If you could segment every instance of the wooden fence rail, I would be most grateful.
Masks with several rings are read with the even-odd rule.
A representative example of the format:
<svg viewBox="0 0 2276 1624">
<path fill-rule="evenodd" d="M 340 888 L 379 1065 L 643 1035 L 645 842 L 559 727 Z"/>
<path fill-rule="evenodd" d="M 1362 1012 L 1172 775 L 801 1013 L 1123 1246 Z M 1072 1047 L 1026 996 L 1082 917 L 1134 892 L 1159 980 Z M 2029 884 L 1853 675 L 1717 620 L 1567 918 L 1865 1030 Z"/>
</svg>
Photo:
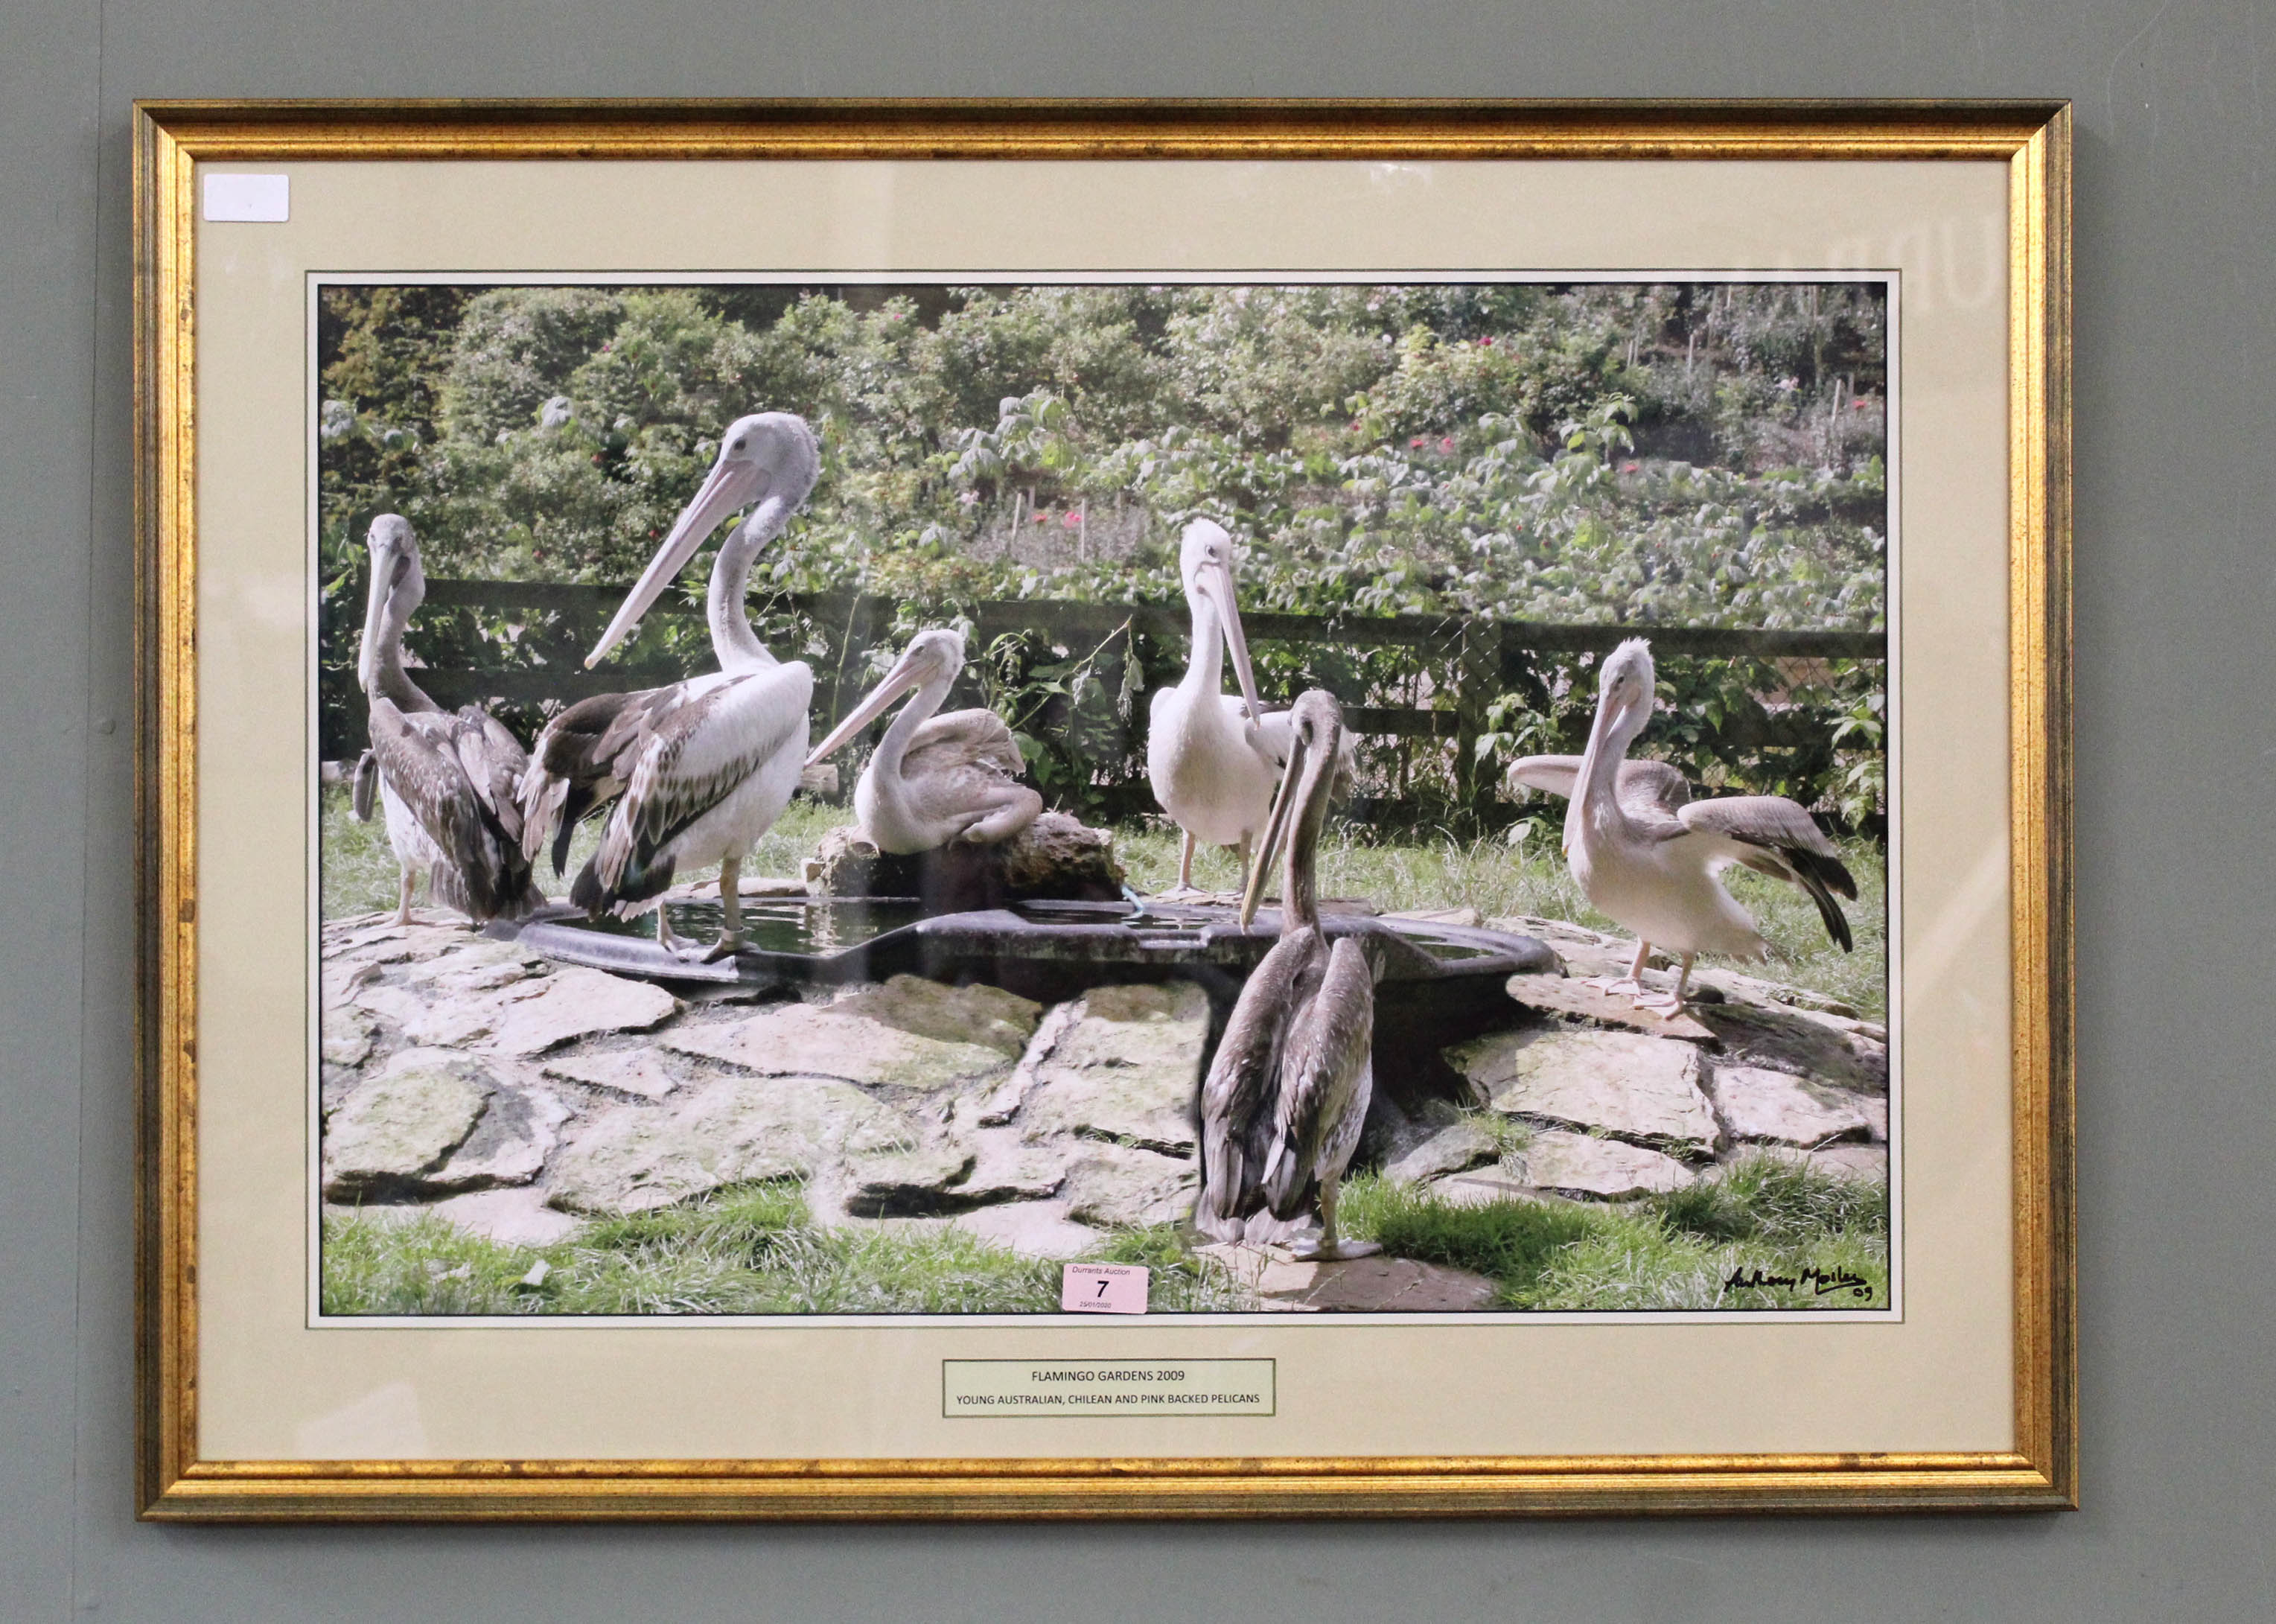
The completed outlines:
<svg viewBox="0 0 2276 1624">
<path fill-rule="evenodd" d="M 1346 719 L 1354 733 L 1379 739 L 1450 741 L 1458 790 L 1466 802 L 1490 785 L 1476 781 L 1476 739 L 1489 727 L 1489 709 L 1498 695 L 1516 693 L 1544 711 L 1553 702 L 1548 669 L 1562 656 L 1609 651 L 1626 637 L 1647 636 L 1660 656 L 1878 662 L 1887 657 L 1885 634 L 1844 630 L 1680 627 L 1498 620 L 1449 616 L 1301 615 L 1255 610 L 1241 617 L 1249 641 L 1360 649 L 1412 649 L 1433 673 L 1434 705 L 1408 707 L 1347 702 Z M 680 680 L 690 670 L 654 657 L 586 671 L 580 657 L 627 592 L 624 586 L 438 579 L 428 582 L 426 609 L 534 618 L 521 647 L 486 667 L 439 661 L 418 671 L 417 680 L 446 707 L 480 700 L 531 706 Z M 1163 649 L 1183 649 L 1188 615 L 1183 604 L 1013 600 L 979 603 L 972 615 L 980 648 L 1007 634 L 1040 633 L 1077 658 L 1128 630 Z M 869 680 L 868 652 L 890 637 L 898 604 L 884 596 L 838 594 L 754 598 L 761 613 L 793 612 L 823 636 L 831 652 L 817 661 L 816 726 L 827 726 L 850 709 Z M 1730 748 L 1809 749 L 1825 757 L 1832 719 L 1785 706 L 1752 704 L 1720 721 L 1718 737 Z M 360 744 L 363 709 L 350 673 L 334 672 L 328 702 L 343 749 Z M 650 611 L 696 633 L 701 611 L 673 596 Z M 421 649 L 416 621 L 409 641 Z"/>
</svg>

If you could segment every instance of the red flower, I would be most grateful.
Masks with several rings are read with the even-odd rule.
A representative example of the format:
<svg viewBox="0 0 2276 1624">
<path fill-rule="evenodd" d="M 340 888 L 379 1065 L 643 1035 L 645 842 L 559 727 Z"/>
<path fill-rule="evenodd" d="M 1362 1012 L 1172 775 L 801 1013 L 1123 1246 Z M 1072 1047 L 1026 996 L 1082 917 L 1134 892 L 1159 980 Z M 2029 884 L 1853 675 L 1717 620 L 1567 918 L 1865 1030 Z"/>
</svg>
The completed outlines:
<svg viewBox="0 0 2276 1624">
<path fill-rule="evenodd" d="M 1443 436 L 1439 443 L 1439 449 L 1442 453 L 1452 453 L 1455 448 L 1455 440 L 1451 436 Z"/>
<path fill-rule="evenodd" d="M 1638 471 L 1640 465 L 1633 460 L 1621 464 L 1621 471 L 1625 473 L 1634 473 Z"/>
<path fill-rule="evenodd" d="M 1480 347 L 1491 348 L 1495 341 L 1490 335 L 1480 338 L 1478 341 Z"/>
<path fill-rule="evenodd" d="M 1410 449 L 1420 449 L 1424 444 L 1424 437 L 1417 436 L 1409 440 Z"/>
<path fill-rule="evenodd" d="M 1036 511 L 1033 516 L 1032 522 L 1038 525 L 1043 525 L 1049 523 L 1049 514 L 1041 511 Z"/>
<path fill-rule="evenodd" d="M 1080 527 L 1082 521 L 1080 514 L 1075 512 L 1068 512 L 1062 514 L 1061 521 L 1063 527 L 1072 529 Z"/>
</svg>

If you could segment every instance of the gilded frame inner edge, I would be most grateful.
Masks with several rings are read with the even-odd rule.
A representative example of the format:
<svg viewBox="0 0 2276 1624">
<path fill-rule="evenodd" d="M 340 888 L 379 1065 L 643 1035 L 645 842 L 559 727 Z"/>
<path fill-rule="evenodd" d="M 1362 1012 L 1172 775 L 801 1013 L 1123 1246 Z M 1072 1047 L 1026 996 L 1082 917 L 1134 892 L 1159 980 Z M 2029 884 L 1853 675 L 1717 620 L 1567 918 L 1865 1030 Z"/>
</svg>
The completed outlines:
<svg viewBox="0 0 2276 1624">
<path fill-rule="evenodd" d="M 144 1518 L 182 1520 L 1303 1517 L 2072 1508 L 2077 1504 L 2070 588 L 2070 118 L 2067 103 L 1859 102 L 148 102 L 137 103 L 133 163 L 136 404 L 138 1028 L 137 1502 Z M 196 1365 L 195 166 L 201 161 L 984 157 L 2004 160 L 2009 175 L 2012 1164 L 2015 1450 L 2007 1453 L 1384 1459 L 747 1461 L 214 1461 L 199 1458 Z"/>
</svg>

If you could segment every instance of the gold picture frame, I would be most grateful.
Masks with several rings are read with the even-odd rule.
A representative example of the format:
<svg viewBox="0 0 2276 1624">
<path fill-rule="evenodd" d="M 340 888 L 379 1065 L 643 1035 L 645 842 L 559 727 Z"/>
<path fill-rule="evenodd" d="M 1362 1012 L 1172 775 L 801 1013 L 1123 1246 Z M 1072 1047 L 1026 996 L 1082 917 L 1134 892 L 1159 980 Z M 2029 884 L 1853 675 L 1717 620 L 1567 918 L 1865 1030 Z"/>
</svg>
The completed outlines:
<svg viewBox="0 0 2276 1624">
<path fill-rule="evenodd" d="M 134 155 L 140 1023 L 138 1502 L 143 1517 L 171 1520 L 1316 1517 L 2067 1508 L 2076 1505 L 2070 554 L 2070 110 L 2059 102 L 140 102 Z M 216 340 L 201 320 L 198 178 L 204 165 L 844 163 L 921 164 L 981 160 L 995 163 L 1810 165 L 1999 165 L 2006 174 L 2006 691 L 1980 700 L 2007 706 L 2007 1309 L 2004 1347 L 1978 1350 L 2007 1363 L 2012 1429 L 2005 1448 L 1551 1453 L 1060 1454 L 758 1459 L 709 1456 L 247 1458 L 210 1452 L 201 1425 L 205 1354 L 239 1332 L 201 1297 L 200 1264 L 216 1207 L 201 1183 L 201 854 L 217 836 L 201 825 L 201 730 L 200 657 L 223 608 L 200 600 L 201 562 L 226 539 L 201 534 L 201 354 Z"/>
</svg>

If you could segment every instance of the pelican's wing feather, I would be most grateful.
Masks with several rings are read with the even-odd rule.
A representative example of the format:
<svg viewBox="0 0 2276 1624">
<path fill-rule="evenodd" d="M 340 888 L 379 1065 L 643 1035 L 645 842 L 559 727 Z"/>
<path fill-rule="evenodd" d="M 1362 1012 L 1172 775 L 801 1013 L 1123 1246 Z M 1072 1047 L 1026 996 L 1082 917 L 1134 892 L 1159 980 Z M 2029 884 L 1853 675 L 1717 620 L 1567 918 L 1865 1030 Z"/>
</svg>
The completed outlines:
<svg viewBox="0 0 2276 1624">
<path fill-rule="evenodd" d="M 563 873 L 576 824 L 621 793 L 637 763 L 648 717 L 670 708 L 688 685 L 678 684 L 650 689 L 591 695 L 565 708 L 549 720 L 534 745 L 517 796 L 521 809 L 523 849 L 533 861 L 550 839 L 555 873 Z"/>
<path fill-rule="evenodd" d="M 937 715 L 918 726 L 903 758 L 904 777 L 919 778 L 967 765 L 977 766 L 1014 778 L 1024 770 L 1025 763 L 1009 726 L 991 710 L 977 708 Z"/>
<path fill-rule="evenodd" d="M 429 875 L 437 899 L 479 921 L 524 912 L 543 900 L 531 884 L 527 860 L 466 763 L 482 760 L 484 726 L 463 713 L 405 712 L 382 696 L 370 705 L 370 740 L 379 774 L 444 855 Z"/>
<path fill-rule="evenodd" d="M 1231 1014 L 1203 1085 L 1202 1099 L 1202 1184 L 1195 1212 L 1198 1227 L 1217 1240 L 1239 1240 L 1245 1218 L 1260 1205 L 1261 1157 L 1273 1119 L 1271 1103 L 1287 1021 L 1316 934 L 1308 931 L 1281 937 L 1251 973 Z"/>
<path fill-rule="evenodd" d="M 812 684 L 810 670 L 800 662 L 682 687 L 678 702 L 649 710 L 641 725 L 638 759 L 594 860 L 594 869 L 611 900 L 643 899 L 669 882 L 668 870 L 652 866 L 668 845 L 780 752 L 805 749 Z"/>
<path fill-rule="evenodd" d="M 1274 1216 L 1285 1219 L 1300 1216 L 1309 1188 L 1321 1178 L 1341 1176 L 1338 1156 L 1347 1161 L 1368 1103 L 1361 1085 L 1369 1078 L 1375 983 L 1361 938 L 1347 936 L 1331 945 L 1314 997 L 1289 1020 L 1282 1056 L 1272 1147 L 1264 1169 L 1265 1195 Z"/>
<path fill-rule="evenodd" d="M 353 772 L 351 796 L 351 812 L 354 820 L 360 823 L 370 823 L 376 802 L 379 780 L 377 758 L 368 747 L 360 755 Z"/>
<path fill-rule="evenodd" d="M 1688 783 L 1680 770 L 1665 763 L 1646 759 L 1623 760 L 1617 782 L 1617 795 L 1623 808 L 1633 816 L 1647 816 L 1656 821 L 1673 814 L 1689 802 Z M 1570 799 L 1576 784 L 1582 758 L 1576 755 L 1536 755 L 1518 759 L 1506 774 L 1511 783 Z"/>
<path fill-rule="evenodd" d="M 499 722 L 479 706 L 470 704 L 459 710 L 453 744 L 467 778 L 487 809 L 518 846 L 521 839 L 523 820 L 515 795 L 528 761 L 518 740 Z"/>
<path fill-rule="evenodd" d="M 1839 851 L 1802 807 L 1784 797 L 1742 796 L 1694 802 L 1681 808 L 1678 833 L 1692 832 L 1719 836 L 1735 843 L 1731 858 L 1756 870 L 1799 884 L 1815 902 L 1831 938 L 1847 952 L 1854 945 L 1850 928 L 1835 899 L 1837 895 L 1854 900 L 1858 896 L 1855 881 L 1840 858 Z"/>
</svg>

